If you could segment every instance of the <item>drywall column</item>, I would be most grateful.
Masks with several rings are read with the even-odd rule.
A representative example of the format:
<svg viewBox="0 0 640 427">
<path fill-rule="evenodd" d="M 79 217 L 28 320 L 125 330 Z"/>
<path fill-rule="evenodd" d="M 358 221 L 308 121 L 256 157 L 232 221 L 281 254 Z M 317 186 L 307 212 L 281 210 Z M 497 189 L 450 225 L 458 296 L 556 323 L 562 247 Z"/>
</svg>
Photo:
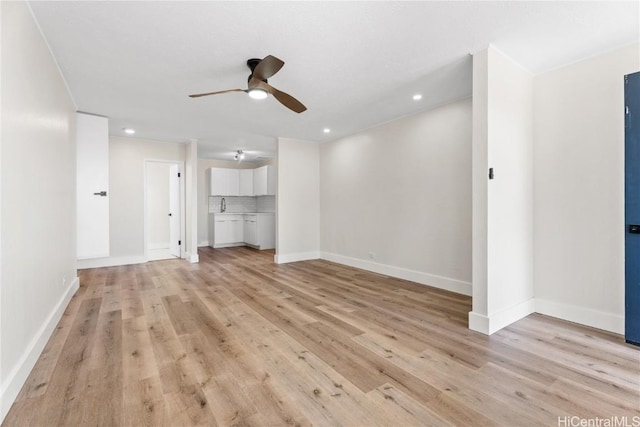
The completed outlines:
<svg viewBox="0 0 640 427">
<path fill-rule="evenodd" d="M 473 173 L 473 310 L 469 315 L 469 328 L 489 335 L 534 311 L 533 262 L 533 76 L 519 65 L 497 50 L 491 47 L 474 55 L 473 86 L 473 144 L 472 155 Z M 489 168 L 493 169 L 495 179 L 489 179 Z"/>
<path fill-rule="evenodd" d="M 276 255 L 274 260 L 278 263 L 282 263 L 319 258 L 320 233 L 319 160 L 319 144 L 290 139 L 279 138 L 278 142 L 277 163 L 278 174 L 276 200 L 277 207 L 276 220 Z"/>
<path fill-rule="evenodd" d="M 185 251 L 185 258 L 194 263 L 199 262 L 198 249 L 198 227 L 197 223 L 198 215 L 198 209 L 197 205 L 198 197 L 198 191 L 197 186 L 198 182 L 197 175 L 198 168 L 197 147 L 198 147 L 197 140 L 192 139 L 186 145 L 186 169 L 185 173 L 186 201 L 186 213 L 187 217 L 186 224 Z"/>
</svg>

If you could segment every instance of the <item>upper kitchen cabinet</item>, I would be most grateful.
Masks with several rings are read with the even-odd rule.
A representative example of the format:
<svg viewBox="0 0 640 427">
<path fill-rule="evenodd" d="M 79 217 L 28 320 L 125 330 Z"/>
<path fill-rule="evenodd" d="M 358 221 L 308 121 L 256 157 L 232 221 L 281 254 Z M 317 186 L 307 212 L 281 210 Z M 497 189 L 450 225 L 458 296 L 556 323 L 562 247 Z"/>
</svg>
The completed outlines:
<svg viewBox="0 0 640 427">
<path fill-rule="evenodd" d="M 275 168 L 271 165 L 267 165 L 253 170 L 253 194 L 257 196 L 268 195 L 275 195 L 276 191 L 276 181 Z"/>
<path fill-rule="evenodd" d="M 240 174 L 238 169 L 216 168 L 211 168 L 210 171 L 210 195 L 215 196 L 236 196 L 240 195 Z"/>
<path fill-rule="evenodd" d="M 254 196 L 254 191 L 253 187 L 254 185 L 254 169 L 241 169 L 239 172 L 239 196 Z"/>
</svg>

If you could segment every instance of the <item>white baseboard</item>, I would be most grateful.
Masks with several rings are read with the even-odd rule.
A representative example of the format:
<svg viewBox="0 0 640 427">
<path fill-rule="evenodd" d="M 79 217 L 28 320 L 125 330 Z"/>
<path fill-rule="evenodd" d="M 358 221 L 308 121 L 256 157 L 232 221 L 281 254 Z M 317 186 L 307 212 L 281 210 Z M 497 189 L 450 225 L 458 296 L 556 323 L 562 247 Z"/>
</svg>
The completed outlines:
<svg viewBox="0 0 640 427">
<path fill-rule="evenodd" d="M 207 241 L 203 241 L 199 242 L 197 246 L 200 247 L 205 247 L 209 246 L 209 242 L 206 240 Z"/>
<path fill-rule="evenodd" d="M 583 307 L 576 306 L 538 298 L 537 297 L 535 305 L 535 312 L 568 321 L 577 323 L 615 333 L 624 335 L 625 331 L 625 323 L 624 316 Z"/>
<path fill-rule="evenodd" d="M 469 329 L 482 333 L 486 335 L 490 335 L 511 324 L 535 312 L 536 304 L 536 300 L 532 298 L 504 309 L 494 312 L 487 316 L 474 312 L 469 312 Z"/>
<path fill-rule="evenodd" d="M 169 249 L 170 247 L 170 243 L 168 242 L 164 243 L 148 244 L 148 250 L 165 249 Z"/>
<path fill-rule="evenodd" d="M 188 260 L 191 263 L 198 263 L 199 261 L 199 256 L 196 252 L 196 254 L 192 254 L 188 252 L 185 252 L 183 258 L 184 259 Z"/>
<path fill-rule="evenodd" d="M 320 253 L 316 251 L 311 251 L 313 252 L 309 252 L 286 254 L 275 254 L 274 259 L 275 263 L 280 264 L 309 260 L 318 259 L 320 258 Z"/>
<path fill-rule="evenodd" d="M 222 248 L 235 247 L 246 246 L 246 244 L 242 242 L 235 242 L 233 243 L 222 243 L 214 244 L 214 248 Z"/>
<path fill-rule="evenodd" d="M 489 325 L 490 323 L 488 317 L 484 315 L 472 311 L 468 313 L 468 328 L 474 331 L 482 333 L 486 335 L 490 335 L 489 331 L 490 329 Z"/>
<path fill-rule="evenodd" d="M 321 258 L 334 262 L 377 273 L 402 279 L 469 296 L 473 295 L 471 283 L 454 279 L 403 268 L 345 256 L 326 252 L 321 252 Z"/>
<path fill-rule="evenodd" d="M 77 276 L 70 284 L 54 308 L 38 331 L 29 343 L 25 352 L 15 367 L 8 374 L 5 381 L 0 387 L 0 423 L 3 421 L 11 406 L 15 400 L 51 336 L 56 326 L 73 296 L 79 288 L 79 280 Z"/>
<path fill-rule="evenodd" d="M 136 264 L 145 263 L 148 261 L 143 255 L 138 255 L 136 256 L 112 257 L 105 258 L 85 259 L 77 260 L 77 268 L 80 269 L 95 268 L 116 266 Z"/>
</svg>

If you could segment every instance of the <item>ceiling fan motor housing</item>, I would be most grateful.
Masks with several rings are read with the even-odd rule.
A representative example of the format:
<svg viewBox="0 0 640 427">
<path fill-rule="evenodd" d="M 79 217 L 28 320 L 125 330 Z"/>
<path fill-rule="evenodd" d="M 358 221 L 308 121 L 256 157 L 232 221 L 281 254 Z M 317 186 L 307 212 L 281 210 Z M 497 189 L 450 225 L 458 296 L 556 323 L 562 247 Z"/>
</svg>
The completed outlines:
<svg viewBox="0 0 640 427">
<path fill-rule="evenodd" d="M 248 81 L 250 81 L 253 75 L 255 68 L 262 60 L 263 59 L 256 58 L 252 58 L 247 60 L 247 66 L 251 69 L 251 73 L 248 77 Z M 266 83 L 269 81 L 266 79 L 265 79 L 261 81 Z"/>
</svg>

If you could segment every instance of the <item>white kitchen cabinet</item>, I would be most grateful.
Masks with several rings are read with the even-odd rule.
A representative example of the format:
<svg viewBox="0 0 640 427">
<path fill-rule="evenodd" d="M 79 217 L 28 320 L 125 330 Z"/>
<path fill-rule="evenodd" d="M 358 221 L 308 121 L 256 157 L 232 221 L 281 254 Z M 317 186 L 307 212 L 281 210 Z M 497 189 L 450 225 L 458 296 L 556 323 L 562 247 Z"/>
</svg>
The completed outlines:
<svg viewBox="0 0 640 427">
<path fill-rule="evenodd" d="M 226 169 L 226 186 L 227 196 L 236 196 L 240 195 L 240 175 L 238 169 Z"/>
<path fill-rule="evenodd" d="M 275 248 L 275 213 L 263 213 L 241 214 L 211 213 L 209 224 L 210 230 L 209 241 L 209 245 L 215 248 L 234 246 L 248 245 L 261 250 Z M 210 233 L 213 229 L 213 235 Z"/>
<path fill-rule="evenodd" d="M 275 248 L 275 213 L 257 213 L 257 241 L 256 245 L 262 250 L 267 249 L 271 249 Z"/>
<path fill-rule="evenodd" d="M 225 169 L 219 168 L 210 168 L 210 195 L 225 195 L 226 189 L 226 173 Z"/>
<path fill-rule="evenodd" d="M 267 195 L 274 195 L 276 194 L 277 182 L 277 171 L 275 167 L 271 165 L 267 165 Z"/>
<path fill-rule="evenodd" d="M 257 220 L 257 215 L 253 214 L 243 214 L 244 219 L 243 228 L 243 236 L 244 242 L 250 245 L 254 246 L 258 246 Z"/>
<path fill-rule="evenodd" d="M 276 175 L 275 168 L 271 165 L 267 165 L 259 168 L 254 169 L 253 174 L 253 186 L 254 195 L 258 196 L 267 195 L 275 195 L 276 189 Z"/>
<path fill-rule="evenodd" d="M 243 229 L 242 216 L 239 215 L 234 218 L 229 219 L 230 227 L 229 225 L 230 230 L 231 238 L 233 242 L 243 242 Z"/>
<path fill-rule="evenodd" d="M 242 215 L 238 214 L 214 214 L 214 247 L 229 246 L 233 244 L 238 244 L 243 242 L 243 226 Z"/>
<path fill-rule="evenodd" d="M 239 172 L 239 196 L 254 196 L 253 184 L 254 174 L 254 169 L 240 169 Z"/>
<path fill-rule="evenodd" d="M 210 195 L 215 196 L 238 196 L 240 192 L 240 174 L 238 169 L 218 168 L 210 168 Z"/>
</svg>

